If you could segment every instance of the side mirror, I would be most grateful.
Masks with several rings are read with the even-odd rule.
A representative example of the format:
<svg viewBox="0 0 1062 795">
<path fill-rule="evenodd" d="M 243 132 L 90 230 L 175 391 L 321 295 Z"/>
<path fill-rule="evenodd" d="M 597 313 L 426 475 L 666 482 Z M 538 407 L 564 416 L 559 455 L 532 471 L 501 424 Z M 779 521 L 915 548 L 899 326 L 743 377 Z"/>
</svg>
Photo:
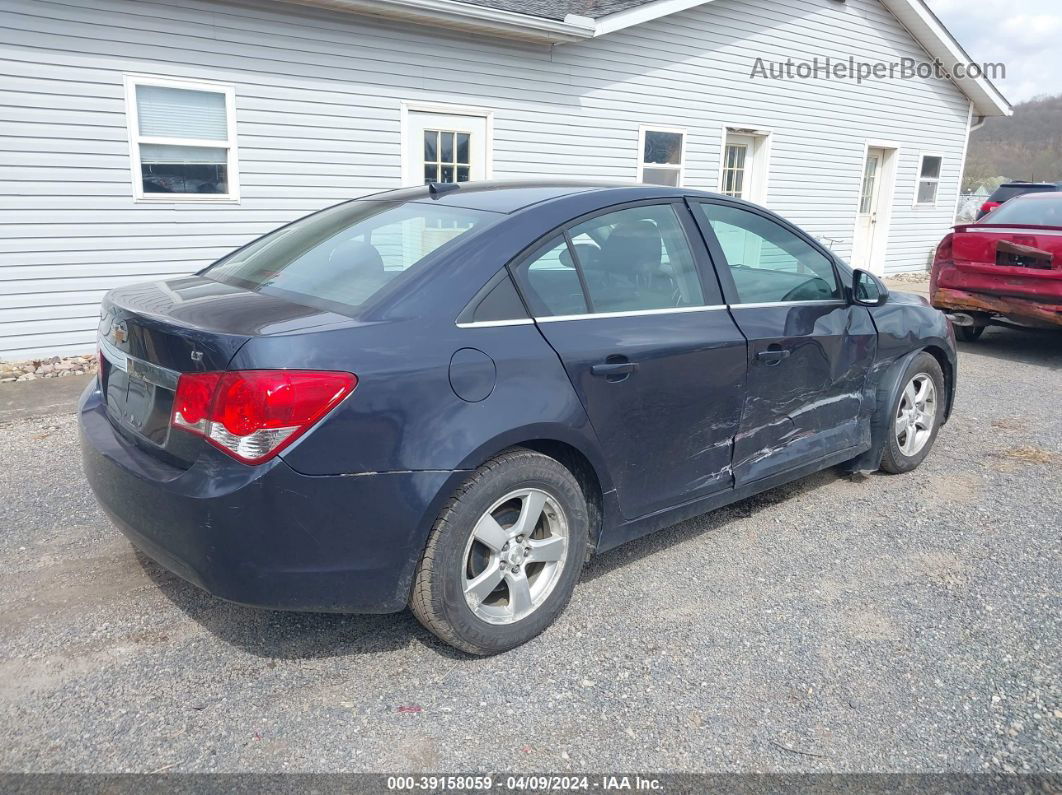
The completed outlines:
<svg viewBox="0 0 1062 795">
<path fill-rule="evenodd" d="M 856 269 L 853 274 L 852 289 L 852 301 L 857 304 L 870 307 L 876 307 L 885 304 L 889 295 L 888 287 L 877 276 L 864 270 Z"/>
</svg>

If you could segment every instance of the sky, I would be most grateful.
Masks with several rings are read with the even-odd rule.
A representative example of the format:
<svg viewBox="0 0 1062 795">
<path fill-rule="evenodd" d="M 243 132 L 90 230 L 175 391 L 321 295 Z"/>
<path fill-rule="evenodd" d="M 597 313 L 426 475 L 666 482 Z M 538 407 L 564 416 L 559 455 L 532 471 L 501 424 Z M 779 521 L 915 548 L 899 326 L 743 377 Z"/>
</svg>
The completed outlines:
<svg viewBox="0 0 1062 795">
<path fill-rule="evenodd" d="M 1062 94 L 1062 59 L 1057 52 L 1062 37 L 1062 2 L 1058 0 L 927 0 L 930 7 L 948 28 L 975 62 L 1000 62 L 1006 65 L 1007 79 L 993 81 L 1013 104 L 1038 96 Z"/>
</svg>

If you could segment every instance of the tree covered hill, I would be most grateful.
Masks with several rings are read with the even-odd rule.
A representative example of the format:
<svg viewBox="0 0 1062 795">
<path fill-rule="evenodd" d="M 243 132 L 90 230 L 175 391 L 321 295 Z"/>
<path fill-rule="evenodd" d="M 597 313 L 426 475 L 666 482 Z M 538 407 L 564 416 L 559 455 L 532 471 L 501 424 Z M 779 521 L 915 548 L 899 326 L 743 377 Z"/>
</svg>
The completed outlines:
<svg viewBox="0 0 1062 795">
<path fill-rule="evenodd" d="M 1013 116 L 988 119 L 982 128 L 971 135 L 963 187 L 963 191 L 970 191 L 985 183 L 992 187 L 1004 178 L 1008 180 L 1047 181 L 1062 181 L 1062 95 L 1038 98 L 1015 106 Z"/>
</svg>

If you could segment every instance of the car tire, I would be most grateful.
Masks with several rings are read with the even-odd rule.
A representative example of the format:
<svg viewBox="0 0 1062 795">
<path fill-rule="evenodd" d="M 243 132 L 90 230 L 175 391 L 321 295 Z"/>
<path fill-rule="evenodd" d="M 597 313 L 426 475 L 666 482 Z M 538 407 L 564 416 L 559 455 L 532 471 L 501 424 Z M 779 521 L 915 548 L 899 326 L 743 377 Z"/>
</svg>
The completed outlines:
<svg viewBox="0 0 1062 795">
<path fill-rule="evenodd" d="M 902 386 L 890 409 L 890 423 L 881 465 L 881 469 L 888 473 L 899 474 L 910 472 L 919 466 L 932 449 L 944 418 L 946 398 L 945 381 L 939 362 L 931 355 L 923 352 L 916 356 L 907 367 L 901 379 Z M 928 393 L 920 392 L 927 387 Z"/>
<path fill-rule="evenodd" d="M 974 342 L 980 339 L 985 330 L 986 326 L 959 326 L 957 329 L 957 336 L 959 340 L 966 342 Z"/>
<path fill-rule="evenodd" d="M 548 627 L 566 607 L 587 557 L 589 524 L 586 499 L 575 476 L 557 460 L 525 448 L 514 448 L 496 456 L 475 471 L 446 503 L 432 529 L 414 577 L 409 605 L 421 624 L 447 643 L 470 654 L 489 655 L 504 652 L 529 641 Z"/>
</svg>

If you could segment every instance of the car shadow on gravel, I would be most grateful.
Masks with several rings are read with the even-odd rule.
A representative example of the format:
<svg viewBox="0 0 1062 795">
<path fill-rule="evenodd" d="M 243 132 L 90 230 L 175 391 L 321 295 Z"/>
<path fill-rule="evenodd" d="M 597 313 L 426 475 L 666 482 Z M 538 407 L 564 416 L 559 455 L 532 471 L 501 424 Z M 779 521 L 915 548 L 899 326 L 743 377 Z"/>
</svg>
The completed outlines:
<svg viewBox="0 0 1062 795">
<path fill-rule="evenodd" d="M 457 660 L 476 659 L 443 643 L 422 627 L 408 610 L 399 613 L 370 615 L 286 612 L 247 607 L 217 598 L 164 569 L 138 550 L 134 550 L 140 565 L 166 598 L 186 615 L 221 641 L 261 658 L 284 660 L 317 659 L 377 654 L 402 649 L 418 642 L 441 657 Z M 595 558 L 583 572 L 580 581 L 591 581 L 625 565 L 633 565 L 657 552 L 705 533 L 723 529 L 729 524 L 753 516 L 759 512 L 832 483 L 841 477 L 837 469 L 829 469 L 678 524 L 629 543 Z"/>
<path fill-rule="evenodd" d="M 313 613 L 279 611 L 248 607 L 219 599 L 176 576 L 136 550 L 138 562 L 165 597 L 187 616 L 222 641 L 258 657 L 285 660 L 314 659 L 378 654 L 402 649 L 418 641 L 446 657 L 461 655 L 438 641 L 420 625 L 408 610 L 400 613 L 372 615 Z"/>
<path fill-rule="evenodd" d="M 958 346 L 962 354 L 973 354 L 1044 367 L 1054 370 L 1062 369 L 1062 331 L 1028 331 L 999 327 L 992 327 L 987 329 L 978 341 L 971 343 L 959 341 Z M 961 388 L 961 364 L 960 366 L 960 390 Z"/>
<path fill-rule="evenodd" d="M 584 571 L 580 581 L 585 582 L 593 580 L 623 566 L 637 562 L 667 548 L 688 541 L 694 537 L 726 529 L 728 525 L 755 515 L 794 498 L 805 496 L 816 490 L 827 486 L 845 477 L 839 468 L 829 468 L 680 523 L 630 542 L 594 558 Z"/>
</svg>

